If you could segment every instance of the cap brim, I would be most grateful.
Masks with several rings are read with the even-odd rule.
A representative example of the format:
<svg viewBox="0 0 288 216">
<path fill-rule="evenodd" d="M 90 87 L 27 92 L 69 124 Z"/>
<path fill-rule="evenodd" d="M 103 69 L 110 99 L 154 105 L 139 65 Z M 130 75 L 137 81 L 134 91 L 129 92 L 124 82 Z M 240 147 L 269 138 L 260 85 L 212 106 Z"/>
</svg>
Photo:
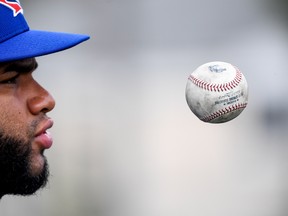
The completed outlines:
<svg viewBox="0 0 288 216">
<path fill-rule="evenodd" d="M 0 43 L 0 62 L 4 62 L 17 60 L 35 57 L 41 56 L 61 51 L 72 47 L 76 45 L 89 39 L 89 36 L 85 35 L 56 32 L 41 31 L 33 30 L 29 30 L 11 38 L 8 40 Z"/>
</svg>

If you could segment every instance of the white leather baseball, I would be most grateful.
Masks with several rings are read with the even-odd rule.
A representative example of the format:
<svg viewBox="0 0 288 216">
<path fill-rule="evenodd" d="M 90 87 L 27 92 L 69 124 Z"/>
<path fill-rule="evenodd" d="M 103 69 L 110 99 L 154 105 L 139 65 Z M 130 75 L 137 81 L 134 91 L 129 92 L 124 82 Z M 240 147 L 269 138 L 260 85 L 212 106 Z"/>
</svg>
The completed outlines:
<svg viewBox="0 0 288 216">
<path fill-rule="evenodd" d="M 248 99 L 248 87 L 246 79 L 239 69 L 229 63 L 217 61 L 211 62 L 202 65 L 192 72 L 188 79 L 186 87 L 186 100 L 192 112 L 202 121 L 212 123 L 221 123 L 229 121 L 235 118 L 244 110 L 247 105 Z"/>
</svg>

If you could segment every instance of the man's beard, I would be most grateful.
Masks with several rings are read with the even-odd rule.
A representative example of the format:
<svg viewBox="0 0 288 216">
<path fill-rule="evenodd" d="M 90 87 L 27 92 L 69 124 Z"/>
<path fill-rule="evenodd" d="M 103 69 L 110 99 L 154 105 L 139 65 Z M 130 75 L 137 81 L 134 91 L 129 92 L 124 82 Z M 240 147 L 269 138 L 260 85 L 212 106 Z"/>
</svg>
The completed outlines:
<svg viewBox="0 0 288 216">
<path fill-rule="evenodd" d="M 32 148 L 30 142 L 25 142 L 15 139 L 11 137 L 7 137 L 0 133 L 0 199 L 4 194 L 23 195 L 30 195 L 34 193 L 39 189 L 43 187 L 47 184 L 49 174 L 48 165 L 45 157 L 43 156 L 45 162 L 42 170 L 36 175 L 32 174 L 31 162 Z"/>
</svg>

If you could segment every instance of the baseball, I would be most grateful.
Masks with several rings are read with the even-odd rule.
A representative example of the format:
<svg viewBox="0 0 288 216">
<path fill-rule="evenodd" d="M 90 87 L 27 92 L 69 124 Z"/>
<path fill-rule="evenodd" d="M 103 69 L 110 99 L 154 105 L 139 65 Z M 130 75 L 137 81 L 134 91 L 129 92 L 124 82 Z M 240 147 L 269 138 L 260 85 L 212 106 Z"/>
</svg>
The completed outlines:
<svg viewBox="0 0 288 216">
<path fill-rule="evenodd" d="M 223 123 L 231 120 L 237 117 L 244 110 L 247 105 L 248 99 L 248 84 L 242 72 L 237 68 L 229 63 L 217 61 L 204 64 L 200 66 L 194 71 L 191 74 L 188 79 L 185 92 L 188 105 L 193 113 L 202 121 L 210 123 Z"/>
</svg>

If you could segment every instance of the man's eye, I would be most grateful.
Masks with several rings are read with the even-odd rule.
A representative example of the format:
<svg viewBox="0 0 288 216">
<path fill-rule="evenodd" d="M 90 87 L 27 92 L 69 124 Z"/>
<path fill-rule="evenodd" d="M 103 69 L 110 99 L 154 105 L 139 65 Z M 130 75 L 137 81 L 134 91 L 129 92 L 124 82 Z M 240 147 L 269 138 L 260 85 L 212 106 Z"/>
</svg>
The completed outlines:
<svg viewBox="0 0 288 216">
<path fill-rule="evenodd" d="M 0 84 L 16 84 L 18 76 L 17 74 L 16 76 L 10 77 L 12 78 L 5 79 L 0 81 Z"/>
</svg>

